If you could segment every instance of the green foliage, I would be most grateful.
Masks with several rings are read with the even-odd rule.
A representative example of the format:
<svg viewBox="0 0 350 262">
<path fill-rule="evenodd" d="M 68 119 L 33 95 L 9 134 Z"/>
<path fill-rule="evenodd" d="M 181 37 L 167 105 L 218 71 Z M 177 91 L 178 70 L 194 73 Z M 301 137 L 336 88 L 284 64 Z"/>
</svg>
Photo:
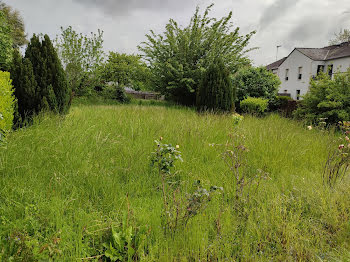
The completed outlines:
<svg viewBox="0 0 350 262">
<path fill-rule="evenodd" d="M 282 110 L 288 107 L 288 102 L 294 100 L 291 97 L 287 96 L 276 96 L 276 97 L 270 100 L 269 99 L 269 103 L 268 107 L 269 111 L 277 111 Z"/>
<path fill-rule="evenodd" d="M 250 67 L 246 67 L 239 70 L 233 79 L 233 84 L 237 91 L 237 103 L 249 97 L 254 97 L 267 99 L 272 101 L 277 95 L 278 89 L 281 82 L 277 76 L 271 72 L 267 71 L 265 67 L 256 67 L 258 68 Z"/>
<path fill-rule="evenodd" d="M 131 87 L 135 90 L 147 90 L 151 89 L 151 74 L 150 70 L 144 62 L 142 61 L 140 56 L 136 55 L 132 55 L 122 54 L 115 52 L 110 52 L 108 58 L 107 62 L 100 68 L 100 74 L 103 82 L 115 82 L 121 86 L 127 86 Z"/>
<path fill-rule="evenodd" d="M 350 140 L 349 136 L 350 132 L 350 121 L 339 122 L 341 129 L 345 136 L 339 139 L 340 145 L 334 150 L 330 152 L 324 169 L 323 175 L 323 179 L 324 183 L 332 188 L 334 188 L 339 181 L 343 180 L 345 176 L 349 174 L 350 162 Z"/>
<path fill-rule="evenodd" d="M 0 69 L 7 69 L 11 61 L 12 57 L 12 44 L 13 44 L 11 36 L 11 28 L 5 15 L 1 9 L 0 10 Z"/>
<path fill-rule="evenodd" d="M 27 58 L 32 62 L 33 70 L 37 84 L 37 96 L 39 101 L 42 101 L 45 97 L 51 110 L 61 113 L 66 113 L 69 107 L 70 89 L 68 88 L 66 78 L 60 61 L 49 37 L 45 35 L 42 42 L 38 36 L 34 35 L 27 48 L 25 58 Z M 42 108 L 37 108 L 38 113 Z"/>
<path fill-rule="evenodd" d="M 61 35 L 55 39 L 55 45 L 59 56 L 64 66 L 69 87 L 78 95 L 84 95 L 90 92 L 84 89 L 92 89 L 94 86 L 90 86 L 92 80 L 97 81 L 96 77 L 97 73 L 96 71 L 104 60 L 103 43 L 103 31 L 98 30 L 97 34 L 93 33 L 90 36 L 77 33 L 70 25 L 68 28 L 61 27 Z"/>
<path fill-rule="evenodd" d="M 120 86 L 115 84 L 108 84 L 103 88 L 102 92 L 102 96 L 107 99 L 117 100 L 118 101 L 122 103 L 129 103 L 131 99 L 126 94 L 123 87 Z"/>
<path fill-rule="evenodd" d="M 268 101 L 267 99 L 252 97 L 248 97 L 240 102 L 240 107 L 243 112 L 251 114 L 260 115 L 262 114 L 267 110 L 268 106 Z"/>
<path fill-rule="evenodd" d="M 18 48 L 28 43 L 27 39 L 26 38 L 25 27 L 23 19 L 20 14 L 19 11 L 14 9 L 10 6 L 2 2 L 0 2 L 0 12 L 3 12 L 8 22 L 9 27 L 10 27 L 12 43 L 14 48 Z"/>
<path fill-rule="evenodd" d="M 11 67 L 11 76 L 15 90 L 15 94 L 18 100 L 18 111 L 19 117 L 18 121 L 25 121 L 30 120 L 33 115 L 38 113 L 43 110 L 49 110 L 60 113 L 65 113 L 68 111 L 71 92 L 67 85 L 65 75 L 60 61 L 49 37 L 45 35 L 42 40 L 38 36 L 34 35 L 27 47 L 24 59 L 21 55 L 18 50 L 14 50 L 13 61 Z"/>
<path fill-rule="evenodd" d="M 309 91 L 304 97 L 298 109 L 296 110 L 295 115 L 298 119 L 304 119 L 310 123 L 317 123 L 320 118 L 325 118 L 328 125 L 329 124 L 336 124 L 340 121 L 348 121 L 350 118 L 350 69 L 345 73 L 335 74 L 333 80 L 326 74 L 321 74 L 315 79 L 311 80 Z"/>
<path fill-rule="evenodd" d="M 12 129 L 14 114 L 15 99 L 13 95 L 13 90 L 10 78 L 10 74 L 8 72 L 4 72 L 0 71 L 0 143 L 3 139 L 3 136 Z"/>
<path fill-rule="evenodd" d="M 336 45 L 344 42 L 348 42 L 350 39 L 350 29 L 341 29 L 339 32 L 334 34 L 334 38 L 329 41 L 329 44 L 332 45 Z"/>
<path fill-rule="evenodd" d="M 220 56 L 230 73 L 234 73 L 244 65 L 250 64 L 249 59 L 245 56 L 248 51 L 247 46 L 251 37 L 256 32 L 252 32 L 244 36 L 240 35 L 239 28 L 234 28 L 231 22 L 232 16 L 232 12 L 227 16 L 220 19 L 210 18 L 209 13 L 213 5 L 209 5 L 202 16 L 199 12 L 199 8 L 197 8 L 188 25 L 184 28 L 180 27 L 176 21 L 170 19 L 163 34 L 157 35 L 152 31 L 147 36 L 148 41 L 143 43 L 138 49 L 144 53 L 144 58 L 149 62 L 154 78 L 154 89 L 164 94 L 169 99 L 182 104 L 193 105 L 196 103 L 196 96 L 201 80 L 202 72 L 208 69 L 211 64 Z"/>
<path fill-rule="evenodd" d="M 231 83 L 230 74 L 224 63 L 221 59 L 216 60 L 203 75 L 197 96 L 197 109 L 200 111 L 206 110 L 221 111 L 234 111 L 235 92 L 233 88 Z"/>
<path fill-rule="evenodd" d="M 166 235 L 168 234 L 173 235 L 178 231 L 186 226 L 188 222 L 206 208 L 211 200 L 214 194 L 220 191 L 222 192 L 224 188 L 213 186 L 208 190 L 203 187 L 200 180 L 197 180 L 194 184 L 194 191 L 191 193 L 186 193 L 184 198 L 182 183 L 175 166 L 175 162 L 183 160 L 177 144 L 175 148 L 170 144 L 165 144 L 161 142 L 163 138 L 161 137 L 160 141 L 156 140 L 157 147 L 156 151 L 151 153 L 151 166 L 158 168 L 158 174 L 161 178 L 161 183 L 163 202 L 162 227 Z"/>
<path fill-rule="evenodd" d="M 37 98 L 36 89 L 37 91 L 37 84 L 33 70 L 32 64 L 28 58 L 22 59 L 22 57 L 18 50 L 14 50 L 12 66 L 11 67 L 11 77 L 13 80 L 13 84 L 15 88 L 15 95 L 17 99 L 17 110 L 19 114 L 20 118 L 25 119 L 32 116 L 37 109 L 38 111 L 38 105 L 39 101 Z M 14 121 L 19 121 L 19 118 Z"/>
<path fill-rule="evenodd" d="M 146 238 L 148 232 L 146 227 L 141 227 L 137 228 L 132 225 L 128 225 L 128 221 L 125 215 L 123 223 L 118 227 L 112 227 L 111 232 L 112 234 L 110 243 L 103 245 L 106 249 L 104 255 L 111 261 L 139 261 L 140 257 L 144 255 L 144 247 Z"/>
</svg>

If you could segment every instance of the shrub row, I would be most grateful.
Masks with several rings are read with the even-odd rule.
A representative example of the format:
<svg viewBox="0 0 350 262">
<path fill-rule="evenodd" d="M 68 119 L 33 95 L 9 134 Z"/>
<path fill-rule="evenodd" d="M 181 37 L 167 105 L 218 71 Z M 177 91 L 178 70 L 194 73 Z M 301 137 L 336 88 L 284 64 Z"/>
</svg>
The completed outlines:
<svg viewBox="0 0 350 262">
<path fill-rule="evenodd" d="M 14 98 L 12 85 L 11 84 L 10 74 L 8 72 L 4 72 L 0 71 L 0 126 L 0 140 L 2 136 L 2 134 L 7 132 L 12 128 L 14 113 L 15 98 Z"/>
</svg>

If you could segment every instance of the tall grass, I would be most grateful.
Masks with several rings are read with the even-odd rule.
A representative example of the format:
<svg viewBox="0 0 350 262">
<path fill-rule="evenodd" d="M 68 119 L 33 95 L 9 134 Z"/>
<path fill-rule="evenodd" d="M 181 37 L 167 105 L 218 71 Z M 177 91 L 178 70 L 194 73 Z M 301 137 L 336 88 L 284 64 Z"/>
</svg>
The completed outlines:
<svg viewBox="0 0 350 262">
<path fill-rule="evenodd" d="M 89 257 L 91 261 L 103 259 L 104 250 L 103 243 L 108 243 L 111 225 L 119 226 L 125 213 L 133 217 L 135 224 L 147 226 L 148 232 L 141 260 L 148 261 L 350 261 L 350 202 L 349 179 L 344 180 L 336 189 L 330 190 L 322 185 L 322 171 L 330 149 L 335 147 L 335 137 L 332 133 L 305 129 L 297 123 L 274 115 L 264 118 L 246 117 L 238 127 L 234 127 L 231 116 L 206 114 L 200 116 L 190 109 L 158 106 L 132 105 L 91 106 L 85 105 L 74 106 L 65 118 L 54 116 L 41 116 L 34 125 L 11 134 L 6 145 L 0 148 L 0 260 L 36 261 L 40 260 L 73 261 Z M 189 189 L 193 181 L 200 180 L 206 186 L 215 185 L 225 188 L 223 196 L 212 200 L 203 212 L 190 221 L 186 228 L 169 237 L 161 229 L 162 201 L 160 178 L 149 165 L 149 157 L 155 146 L 154 140 L 162 136 L 167 143 L 179 144 L 185 162 L 177 164 L 184 187 Z M 244 134 L 249 166 L 246 171 L 251 172 L 261 169 L 268 173 L 269 178 L 262 181 L 257 191 L 249 196 L 250 201 L 238 212 L 229 194 L 233 186 L 228 170 L 221 157 L 222 147 L 210 144 L 225 144 L 233 131 Z"/>
</svg>

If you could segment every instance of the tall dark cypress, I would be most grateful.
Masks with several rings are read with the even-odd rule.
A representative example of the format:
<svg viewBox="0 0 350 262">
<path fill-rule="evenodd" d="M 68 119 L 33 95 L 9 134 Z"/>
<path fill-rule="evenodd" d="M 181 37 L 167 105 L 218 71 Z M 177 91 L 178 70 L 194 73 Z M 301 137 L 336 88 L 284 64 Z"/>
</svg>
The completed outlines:
<svg viewBox="0 0 350 262">
<path fill-rule="evenodd" d="M 46 63 L 47 76 L 48 90 L 49 92 L 47 98 L 48 98 L 48 102 L 50 106 L 55 105 L 58 112 L 63 113 L 67 111 L 70 94 L 65 74 L 61 62 L 58 57 L 57 53 L 49 37 L 46 34 L 42 43 L 43 53 L 45 57 Z"/>
<path fill-rule="evenodd" d="M 221 59 L 217 59 L 214 63 L 210 65 L 207 71 L 203 74 L 199 90 L 197 96 L 197 109 L 200 111 L 206 110 L 221 111 L 234 111 L 234 99 L 235 93 L 231 83 L 230 76 L 229 72 L 224 63 Z"/>
<path fill-rule="evenodd" d="M 17 99 L 17 109 L 20 116 L 23 120 L 31 116 L 35 113 L 37 109 L 36 105 L 38 101 L 36 95 L 36 91 L 37 85 L 34 74 L 32 65 L 29 59 L 23 59 L 21 55 L 18 50 L 14 50 L 13 56 L 13 60 L 10 72 L 11 77 L 15 92 L 14 92 Z M 14 121 L 19 120 L 18 118 Z"/>
<path fill-rule="evenodd" d="M 43 56 L 42 51 L 42 45 L 40 41 L 39 37 L 34 34 L 29 43 L 25 53 L 25 58 L 29 60 L 32 64 L 33 70 L 37 84 L 35 92 L 36 96 L 36 100 L 35 111 L 39 113 L 42 109 L 41 105 L 43 97 L 48 94 L 46 76 L 47 72 L 46 67 L 46 62 Z"/>
<path fill-rule="evenodd" d="M 45 110 L 49 109 L 61 113 L 67 112 L 70 94 L 63 68 L 61 63 L 49 37 L 46 34 L 42 42 L 38 36 L 34 35 L 31 40 L 27 48 L 25 56 L 27 58 L 31 61 L 37 83 L 37 87 L 36 92 L 38 99 L 37 105 L 39 110 Z"/>
</svg>

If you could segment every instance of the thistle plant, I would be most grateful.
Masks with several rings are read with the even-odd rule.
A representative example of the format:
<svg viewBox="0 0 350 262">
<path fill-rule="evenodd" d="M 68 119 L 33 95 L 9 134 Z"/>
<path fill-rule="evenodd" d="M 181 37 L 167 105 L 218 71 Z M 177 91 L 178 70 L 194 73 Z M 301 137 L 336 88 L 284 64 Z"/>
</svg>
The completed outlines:
<svg viewBox="0 0 350 262">
<path fill-rule="evenodd" d="M 160 140 L 156 140 L 157 147 L 156 151 L 151 154 L 151 166 L 156 167 L 162 182 L 163 212 L 164 210 L 163 219 L 164 217 L 163 225 L 165 233 L 170 233 L 174 234 L 178 228 L 186 226 L 190 219 L 202 212 L 208 205 L 216 193 L 223 191 L 223 188 L 211 185 L 210 190 L 205 189 L 199 180 L 194 183 L 194 190 L 190 193 L 183 193 L 181 185 L 181 181 L 177 171 L 175 171 L 175 165 L 176 161 L 182 161 L 181 152 L 177 149 L 181 148 L 177 145 L 174 147 L 170 144 L 166 144 L 162 143 L 162 137 Z"/>
<path fill-rule="evenodd" d="M 181 199 L 179 199 L 180 191 L 179 184 L 180 186 L 180 180 L 178 176 L 178 172 L 175 171 L 175 165 L 176 161 L 183 161 L 181 156 L 181 152 L 177 150 L 180 148 L 177 144 L 174 148 L 171 144 L 166 144 L 162 143 L 163 138 L 162 137 L 158 140 L 154 140 L 157 146 L 156 151 L 151 154 L 151 166 L 156 167 L 158 171 L 158 175 L 161 177 L 162 185 L 163 207 L 164 211 L 165 223 L 165 232 L 168 228 L 172 228 L 177 226 L 177 221 L 179 217 L 179 208 L 181 204 Z"/>
<path fill-rule="evenodd" d="M 230 139 L 226 142 L 224 152 L 222 153 L 222 157 L 225 163 L 229 169 L 229 174 L 232 178 L 234 195 L 236 200 L 249 200 L 249 195 L 252 190 L 257 190 L 260 184 L 261 180 L 269 178 L 267 173 L 260 168 L 256 173 L 252 174 L 248 172 L 249 168 L 249 164 L 247 160 L 247 155 L 249 150 L 244 144 L 245 136 L 235 132 L 230 135 Z"/>
<path fill-rule="evenodd" d="M 340 139 L 339 147 L 329 154 L 329 155 L 324 168 L 323 177 L 323 183 L 333 188 L 339 180 L 341 180 L 349 173 L 350 161 L 350 137 L 349 139 L 350 131 L 350 121 L 339 122 L 340 128 L 345 135 Z"/>
</svg>

